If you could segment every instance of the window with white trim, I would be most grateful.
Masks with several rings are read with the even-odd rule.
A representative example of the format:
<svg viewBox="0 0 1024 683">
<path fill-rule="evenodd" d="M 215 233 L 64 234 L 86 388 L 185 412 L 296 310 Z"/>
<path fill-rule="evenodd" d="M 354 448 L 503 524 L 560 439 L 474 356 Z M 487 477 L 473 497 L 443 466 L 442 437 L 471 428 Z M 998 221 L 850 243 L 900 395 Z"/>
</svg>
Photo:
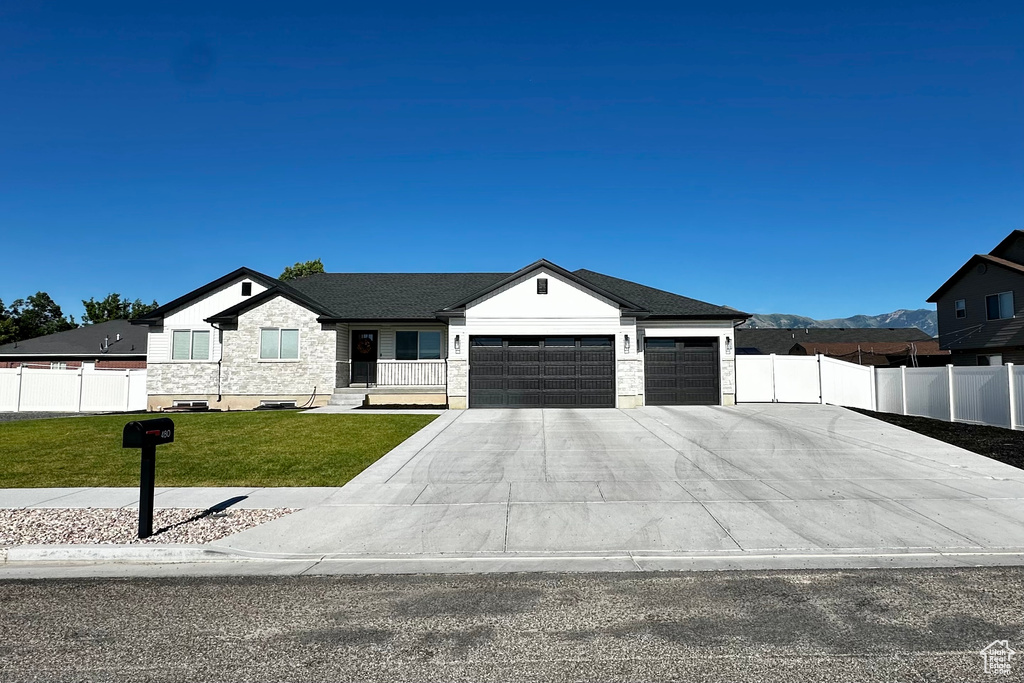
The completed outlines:
<svg viewBox="0 0 1024 683">
<path fill-rule="evenodd" d="M 206 330 L 173 330 L 172 335 L 172 360 L 210 360 L 210 332 Z"/>
<path fill-rule="evenodd" d="M 987 320 L 1014 318 L 1013 292 L 1003 292 L 997 294 L 987 295 L 986 300 Z"/>
<path fill-rule="evenodd" d="M 395 356 L 396 360 L 441 359 L 441 333 L 437 331 L 396 331 L 396 349 Z"/>
<path fill-rule="evenodd" d="M 261 328 L 260 347 L 260 360 L 296 360 L 299 356 L 299 329 L 275 328 Z"/>
<path fill-rule="evenodd" d="M 959 300 L 955 300 L 954 304 L 955 314 L 955 318 L 966 318 L 966 302 L 964 298 Z"/>
</svg>

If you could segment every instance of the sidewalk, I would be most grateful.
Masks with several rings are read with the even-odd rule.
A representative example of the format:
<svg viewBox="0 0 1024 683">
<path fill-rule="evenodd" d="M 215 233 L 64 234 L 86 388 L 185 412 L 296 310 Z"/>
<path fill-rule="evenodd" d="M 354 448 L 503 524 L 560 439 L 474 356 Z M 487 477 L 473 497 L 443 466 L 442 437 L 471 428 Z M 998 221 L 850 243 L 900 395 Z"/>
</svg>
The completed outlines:
<svg viewBox="0 0 1024 683">
<path fill-rule="evenodd" d="M 207 509 L 230 501 L 229 507 L 239 509 L 295 508 L 299 509 L 330 504 L 330 500 L 340 492 L 342 487 L 282 487 L 276 488 L 244 487 L 156 487 L 154 502 L 155 508 L 190 508 Z M 84 487 L 80 488 L 42 488 L 0 489 L 0 508 L 9 509 L 36 508 L 138 508 L 139 488 Z"/>
</svg>

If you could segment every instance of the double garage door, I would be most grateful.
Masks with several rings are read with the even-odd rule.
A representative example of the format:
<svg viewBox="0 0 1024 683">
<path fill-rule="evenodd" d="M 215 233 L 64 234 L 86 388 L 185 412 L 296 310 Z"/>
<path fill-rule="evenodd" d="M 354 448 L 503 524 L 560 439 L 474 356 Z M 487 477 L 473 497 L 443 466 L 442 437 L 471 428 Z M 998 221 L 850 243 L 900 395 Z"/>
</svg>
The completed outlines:
<svg viewBox="0 0 1024 683">
<path fill-rule="evenodd" d="M 471 408 L 615 407 L 615 374 L 613 337 L 470 337 L 469 403 Z"/>
<path fill-rule="evenodd" d="M 474 408 L 615 407 L 615 351 L 612 337 L 474 337 L 470 339 L 469 404 Z M 720 370 L 717 338 L 645 338 L 645 404 L 650 405 L 717 405 L 720 401 Z"/>
</svg>

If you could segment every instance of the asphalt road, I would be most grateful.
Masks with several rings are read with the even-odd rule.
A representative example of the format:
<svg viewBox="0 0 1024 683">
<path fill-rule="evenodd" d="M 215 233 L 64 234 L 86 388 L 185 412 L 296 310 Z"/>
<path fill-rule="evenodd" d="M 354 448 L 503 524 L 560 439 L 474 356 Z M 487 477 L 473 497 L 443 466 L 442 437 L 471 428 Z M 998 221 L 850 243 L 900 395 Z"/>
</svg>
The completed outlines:
<svg viewBox="0 0 1024 683">
<path fill-rule="evenodd" d="M 490 575 L 462 576 L 11 580 L 0 582 L 0 681 L 549 681 L 1020 681 L 1024 675 L 1024 663 L 1019 656 L 1009 677 L 985 675 L 979 651 L 997 638 L 1024 652 L 1024 568 L 749 572 L 623 575 Z"/>
</svg>

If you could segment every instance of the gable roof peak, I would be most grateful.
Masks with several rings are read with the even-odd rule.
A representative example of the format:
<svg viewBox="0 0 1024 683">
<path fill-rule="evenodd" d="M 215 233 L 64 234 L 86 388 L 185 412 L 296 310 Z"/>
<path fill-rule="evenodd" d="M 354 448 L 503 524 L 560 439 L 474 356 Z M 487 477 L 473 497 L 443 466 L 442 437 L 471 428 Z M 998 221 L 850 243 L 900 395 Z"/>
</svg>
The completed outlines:
<svg viewBox="0 0 1024 683">
<path fill-rule="evenodd" d="M 647 309 L 573 273 L 545 259 L 539 259 L 502 279 L 480 290 L 475 293 L 441 309 L 437 314 L 443 316 L 464 310 L 467 305 L 539 269 L 546 269 L 555 274 L 619 305 L 620 309 L 640 315 L 650 313 Z"/>
</svg>

